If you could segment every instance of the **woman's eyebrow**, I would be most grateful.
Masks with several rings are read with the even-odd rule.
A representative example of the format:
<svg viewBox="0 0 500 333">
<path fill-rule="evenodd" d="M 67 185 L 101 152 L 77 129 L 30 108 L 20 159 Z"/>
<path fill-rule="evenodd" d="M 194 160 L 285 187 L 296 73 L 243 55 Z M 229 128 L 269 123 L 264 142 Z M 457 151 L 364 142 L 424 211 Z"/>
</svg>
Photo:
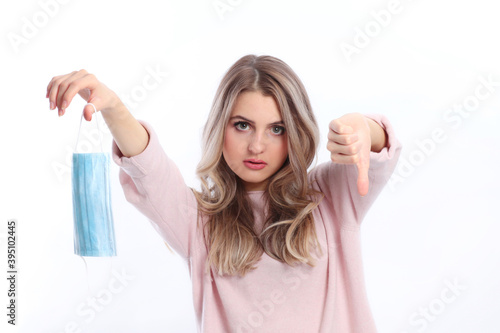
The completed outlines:
<svg viewBox="0 0 500 333">
<path fill-rule="evenodd" d="M 255 124 L 255 122 L 244 117 L 239 115 L 237 115 L 230 118 L 230 121 L 237 119 L 241 119 L 251 124 Z M 284 122 L 281 120 L 279 121 L 268 124 L 271 125 L 284 125 Z"/>
</svg>

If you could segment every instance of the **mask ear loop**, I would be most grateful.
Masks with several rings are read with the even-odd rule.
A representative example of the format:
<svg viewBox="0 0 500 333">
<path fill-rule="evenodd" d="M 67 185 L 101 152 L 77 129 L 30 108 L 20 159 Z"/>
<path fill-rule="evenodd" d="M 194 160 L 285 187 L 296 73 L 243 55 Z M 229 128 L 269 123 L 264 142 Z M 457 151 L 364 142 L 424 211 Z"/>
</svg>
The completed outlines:
<svg viewBox="0 0 500 333">
<path fill-rule="evenodd" d="M 94 104 L 90 103 L 85 104 L 87 105 L 91 105 L 94 109 L 94 113 L 96 121 L 98 132 L 100 142 L 101 152 L 104 153 L 101 134 L 99 127 L 99 122 L 97 118 L 97 112 L 98 112 Z M 92 297 L 92 293 L 91 293 L 89 281 L 88 266 L 84 257 L 80 255 L 79 256 L 83 261 L 85 265 L 87 280 L 88 293 L 90 297 Z M 74 150 L 76 153 L 77 149 L 77 146 L 79 139 L 81 129 L 82 121 L 84 117 L 83 111 L 81 116 L 79 128 L 77 136 L 77 140 L 75 144 L 75 148 Z M 111 271 L 113 270 L 113 259 L 111 256 Z M 111 272 L 107 275 L 111 276 Z"/>
<path fill-rule="evenodd" d="M 94 113 L 96 121 L 98 132 L 101 150 L 101 152 L 104 152 L 102 144 L 102 141 L 101 132 L 99 128 L 99 122 L 97 118 L 97 112 L 98 112 L 94 104 L 90 103 L 88 103 L 84 106 L 89 105 L 91 105 L 94 109 Z M 74 150 L 76 153 L 77 149 L 77 142 L 78 144 L 81 129 L 82 121 L 84 117 L 83 111 L 82 113 L 77 137 L 77 140 L 75 144 L 75 148 Z M 93 118 L 94 120 L 94 117 L 92 117 L 91 122 Z"/>
</svg>

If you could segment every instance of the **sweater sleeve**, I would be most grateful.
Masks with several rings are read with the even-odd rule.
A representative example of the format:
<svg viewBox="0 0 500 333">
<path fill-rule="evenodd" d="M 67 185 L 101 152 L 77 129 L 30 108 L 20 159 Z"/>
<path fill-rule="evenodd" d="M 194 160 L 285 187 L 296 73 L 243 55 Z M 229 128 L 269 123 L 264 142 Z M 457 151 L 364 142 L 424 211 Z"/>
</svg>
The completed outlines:
<svg viewBox="0 0 500 333">
<path fill-rule="evenodd" d="M 166 154 L 160 144 L 157 135 L 150 124 L 142 120 L 138 120 L 149 133 L 149 142 L 143 153 L 130 157 L 123 156 L 115 141 L 112 142 L 112 156 L 115 163 L 120 167 L 119 178 L 127 201 L 133 205 L 149 219 L 155 229 L 169 246 L 186 259 L 192 255 L 192 249 L 196 241 L 197 203 L 192 190 L 186 185 L 180 172 L 174 163 Z"/>
<path fill-rule="evenodd" d="M 382 115 L 364 115 L 377 122 L 386 132 L 388 136 L 388 144 L 379 152 L 370 152 L 370 164 L 368 173 L 369 181 L 369 190 L 367 195 L 363 197 L 358 193 L 357 184 L 358 171 L 355 165 L 333 163 L 331 161 L 323 163 L 319 165 L 311 171 L 309 177 L 313 182 L 313 186 L 325 195 L 324 200 L 328 200 L 328 206 L 333 213 L 334 218 L 341 223 L 341 227 L 347 229 L 358 229 L 369 208 L 380 193 L 388 181 L 397 164 L 398 159 L 400 155 L 402 146 L 396 137 L 392 126 L 386 117 Z"/>
</svg>

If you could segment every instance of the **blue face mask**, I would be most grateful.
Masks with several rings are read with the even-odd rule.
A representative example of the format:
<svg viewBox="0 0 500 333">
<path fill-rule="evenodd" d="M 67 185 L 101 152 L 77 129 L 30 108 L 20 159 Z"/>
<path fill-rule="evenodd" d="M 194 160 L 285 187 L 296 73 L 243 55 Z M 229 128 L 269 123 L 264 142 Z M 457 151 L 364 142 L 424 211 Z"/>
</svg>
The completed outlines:
<svg viewBox="0 0 500 333">
<path fill-rule="evenodd" d="M 74 253 L 81 256 L 103 257 L 108 256 L 116 256 L 116 247 L 114 227 L 111 206 L 110 181 L 109 179 L 110 163 L 110 153 L 73 153 L 72 179 L 72 183 L 74 226 Z"/>
</svg>

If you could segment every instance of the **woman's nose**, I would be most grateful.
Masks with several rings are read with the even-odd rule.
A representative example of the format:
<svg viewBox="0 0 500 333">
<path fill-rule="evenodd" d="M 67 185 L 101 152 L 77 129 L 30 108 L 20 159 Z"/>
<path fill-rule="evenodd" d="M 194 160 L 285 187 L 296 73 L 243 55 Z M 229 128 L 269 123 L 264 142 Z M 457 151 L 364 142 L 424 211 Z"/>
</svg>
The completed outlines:
<svg viewBox="0 0 500 333">
<path fill-rule="evenodd" d="M 250 140 L 248 148 L 251 153 L 255 154 L 259 154 L 263 152 L 265 148 L 265 141 L 264 134 L 257 134 L 259 133 L 252 135 L 251 139 Z"/>
</svg>

